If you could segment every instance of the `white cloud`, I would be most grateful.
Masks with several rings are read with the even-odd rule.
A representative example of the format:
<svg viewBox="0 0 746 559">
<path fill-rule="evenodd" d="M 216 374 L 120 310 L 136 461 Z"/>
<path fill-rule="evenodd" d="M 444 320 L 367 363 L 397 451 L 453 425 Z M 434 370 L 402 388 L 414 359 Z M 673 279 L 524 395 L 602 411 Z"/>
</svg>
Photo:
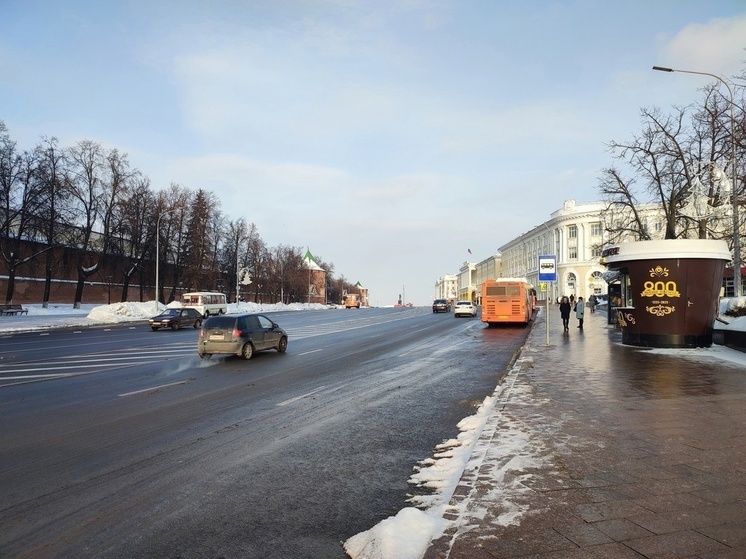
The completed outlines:
<svg viewBox="0 0 746 559">
<path fill-rule="evenodd" d="M 663 59 L 660 65 L 689 70 L 720 74 L 726 78 L 743 71 L 746 65 L 746 15 L 738 17 L 726 18 L 718 18 L 704 24 L 696 23 L 688 25 L 667 41 L 662 50 Z"/>
</svg>

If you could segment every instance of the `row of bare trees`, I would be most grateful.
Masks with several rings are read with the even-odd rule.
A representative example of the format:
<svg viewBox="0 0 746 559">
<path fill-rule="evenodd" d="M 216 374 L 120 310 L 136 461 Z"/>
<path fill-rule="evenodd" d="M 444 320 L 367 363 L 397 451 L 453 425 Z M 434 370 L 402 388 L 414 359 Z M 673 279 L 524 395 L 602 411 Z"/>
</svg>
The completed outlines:
<svg viewBox="0 0 746 559">
<path fill-rule="evenodd" d="M 710 238 L 727 240 L 732 248 L 734 236 L 733 203 L 733 187 L 736 191 L 737 214 L 743 215 L 746 151 L 746 129 L 744 87 L 737 87 L 733 105 L 735 126 L 731 122 L 731 99 L 714 84 L 704 88 L 702 98 L 690 106 L 673 108 L 670 114 L 656 108 L 641 108 L 642 130 L 626 142 L 611 141 L 608 145 L 609 151 L 618 164 L 602 170 L 599 189 L 607 203 L 606 222 L 607 232 L 612 243 L 627 239 L 650 240 L 656 236 L 644 207 L 651 204 L 658 208 L 665 238 Z M 735 145 L 737 174 L 735 184 L 733 180 L 733 141 Z M 743 221 L 739 219 L 738 230 L 742 232 Z"/>
<path fill-rule="evenodd" d="M 232 301 L 237 298 L 238 270 L 248 269 L 253 282 L 243 291 L 258 302 L 306 302 L 309 288 L 308 271 L 303 264 L 304 251 L 298 247 L 285 246 L 267 247 L 255 225 L 242 217 L 231 220 L 220 210 L 220 200 L 211 192 L 201 189 L 195 191 L 174 183 L 164 190 L 153 191 L 148 178 L 130 164 L 127 155 L 86 139 L 68 147 L 61 147 L 56 138 L 43 137 L 39 144 L 30 150 L 18 150 L 4 122 L 0 119 L 0 254 L 7 279 L 6 303 L 12 303 L 16 278 L 27 267 L 43 265 L 45 281 L 43 304 L 48 305 L 53 280 L 60 279 L 61 255 L 72 255 L 76 287 L 73 305 L 79 307 L 87 281 L 104 273 L 121 287 L 121 301 L 130 300 L 129 287 L 135 282 L 140 286 L 138 298 L 143 301 L 145 287 L 154 285 L 154 261 L 159 260 L 166 272 L 158 296 L 161 301 L 174 300 L 178 288 L 193 290 L 223 290 Z M 344 276 L 334 278 L 334 265 L 316 257 L 315 262 L 326 270 L 328 300 L 340 301 L 344 292 L 355 288 Z M 156 260 L 156 245 L 160 254 Z"/>
</svg>

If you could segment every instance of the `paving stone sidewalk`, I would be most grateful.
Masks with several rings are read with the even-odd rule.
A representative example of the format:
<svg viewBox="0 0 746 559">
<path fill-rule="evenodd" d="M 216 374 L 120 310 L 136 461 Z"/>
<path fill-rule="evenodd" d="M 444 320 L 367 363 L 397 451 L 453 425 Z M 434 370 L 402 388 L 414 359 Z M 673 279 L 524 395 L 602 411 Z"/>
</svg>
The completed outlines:
<svg viewBox="0 0 746 559">
<path fill-rule="evenodd" d="M 496 410 L 483 434 L 450 504 L 461 509 L 455 526 L 431 545 L 424 559 L 528 558 L 533 559 L 640 558 L 680 558 L 723 559 L 746 558 L 746 371 L 741 366 L 708 357 L 698 350 L 674 355 L 622 345 L 620 332 L 607 325 L 605 312 L 587 313 L 583 331 L 573 318 L 569 333 L 563 333 L 557 307 L 550 308 L 550 345 L 546 345 L 546 315 L 541 311 L 516 368 L 506 377 Z"/>
</svg>

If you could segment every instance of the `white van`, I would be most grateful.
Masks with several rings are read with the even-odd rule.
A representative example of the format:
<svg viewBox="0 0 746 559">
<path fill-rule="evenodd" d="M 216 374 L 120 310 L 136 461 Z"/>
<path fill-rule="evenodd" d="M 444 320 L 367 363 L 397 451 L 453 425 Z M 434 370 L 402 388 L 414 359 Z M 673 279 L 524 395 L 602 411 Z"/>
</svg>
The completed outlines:
<svg viewBox="0 0 746 559">
<path fill-rule="evenodd" d="M 227 313 L 227 302 L 225 294 L 217 292 L 193 292 L 183 294 L 181 298 L 181 303 L 182 307 L 191 308 L 195 309 L 205 317 L 213 315 L 218 315 Z"/>
</svg>

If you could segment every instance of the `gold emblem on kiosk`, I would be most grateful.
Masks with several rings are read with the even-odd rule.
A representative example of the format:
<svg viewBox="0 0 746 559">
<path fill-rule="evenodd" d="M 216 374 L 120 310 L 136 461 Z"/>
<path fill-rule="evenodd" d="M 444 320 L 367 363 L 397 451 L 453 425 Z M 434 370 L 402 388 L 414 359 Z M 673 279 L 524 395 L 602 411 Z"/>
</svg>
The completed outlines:
<svg viewBox="0 0 746 559">
<path fill-rule="evenodd" d="M 659 317 L 662 317 L 672 313 L 675 311 L 675 307 L 671 306 L 657 305 L 658 306 L 646 307 L 646 311 L 649 313 Z"/>
<path fill-rule="evenodd" d="M 656 281 L 648 281 L 644 282 L 641 297 L 654 298 L 651 302 L 651 306 L 645 307 L 646 312 L 658 317 L 662 317 L 675 313 L 676 307 L 670 304 L 669 298 L 680 298 L 681 294 L 675 281 L 664 281 L 659 279 Z M 654 279 L 659 278 L 669 278 L 669 269 L 659 265 L 649 270 L 650 277 Z"/>
<path fill-rule="evenodd" d="M 663 281 L 647 281 L 643 285 L 644 289 L 641 294 L 641 297 L 680 297 L 681 295 L 677 288 L 676 282 L 670 281 L 665 282 Z"/>
</svg>

